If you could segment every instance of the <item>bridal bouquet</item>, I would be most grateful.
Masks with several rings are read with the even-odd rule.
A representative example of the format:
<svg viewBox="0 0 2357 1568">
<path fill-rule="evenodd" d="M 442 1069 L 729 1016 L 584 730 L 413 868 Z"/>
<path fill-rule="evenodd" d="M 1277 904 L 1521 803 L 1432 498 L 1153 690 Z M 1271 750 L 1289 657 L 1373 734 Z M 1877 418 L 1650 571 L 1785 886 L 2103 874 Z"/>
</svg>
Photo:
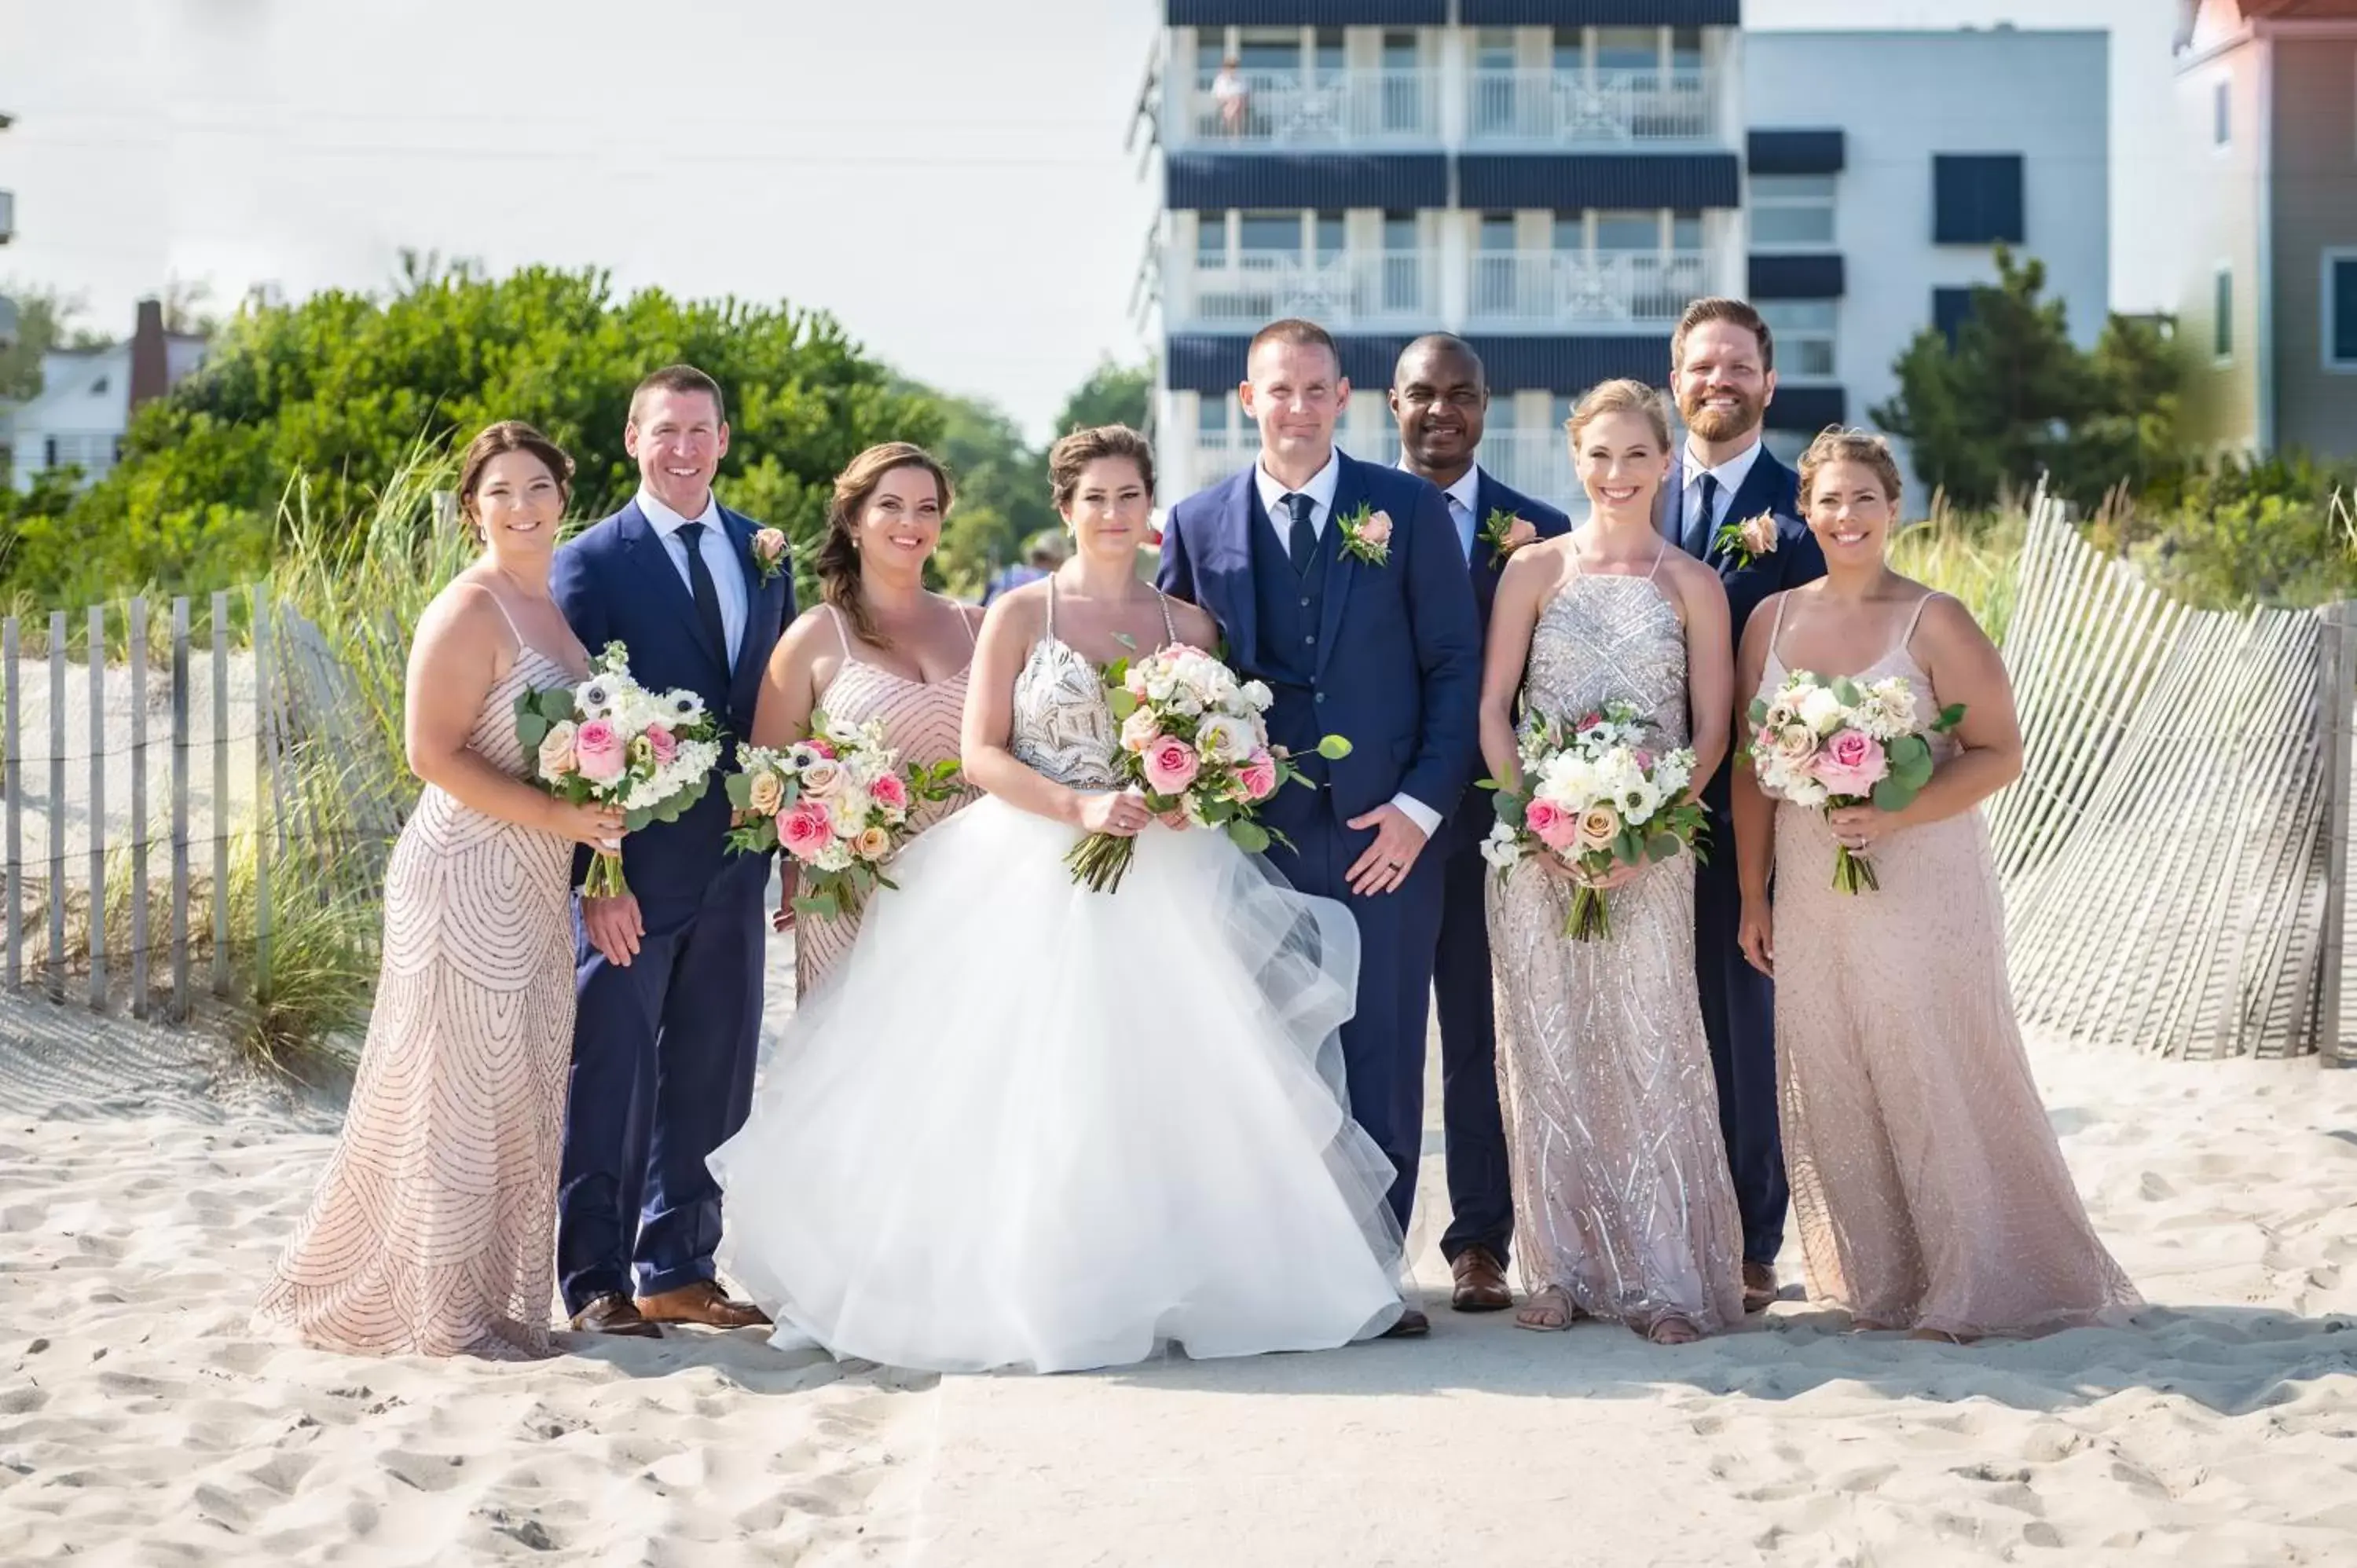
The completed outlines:
<svg viewBox="0 0 2357 1568">
<path fill-rule="evenodd" d="M 716 725 L 694 691 L 648 692 L 630 676 L 625 645 L 613 641 L 593 661 L 589 677 L 576 686 L 525 692 L 515 703 L 517 735 L 526 756 L 534 758 L 534 779 L 574 804 L 599 803 L 621 810 L 627 832 L 676 820 L 704 797 L 720 754 Z M 612 896 L 629 892 L 619 848 L 597 851 L 582 888 L 585 897 Z"/>
<path fill-rule="evenodd" d="M 1607 895 L 1587 880 L 1604 875 L 1617 864 L 1632 865 L 1665 860 L 1686 849 L 1701 856 L 1695 840 L 1705 822 L 1702 805 L 1685 798 L 1696 758 L 1690 748 L 1659 752 L 1648 746 L 1649 727 L 1634 704 L 1615 701 L 1567 725 L 1538 715 L 1526 725 L 1518 741 L 1525 793 L 1516 794 L 1488 779 L 1481 785 L 1499 790 L 1498 822 L 1481 849 L 1485 859 L 1501 874 L 1526 854 L 1547 854 L 1583 875 L 1573 897 L 1564 934 L 1578 941 L 1611 936 Z"/>
<path fill-rule="evenodd" d="M 879 868 L 909 840 L 908 819 L 913 803 L 943 800 L 955 791 L 958 768 L 954 760 L 903 770 L 897 753 L 887 747 L 880 720 L 855 724 L 831 719 L 822 711 L 813 714 L 810 738 L 781 748 L 737 746 L 738 771 L 727 779 L 726 792 L 740 822 L 727 838 L 732 850 L 758 854 L 781 847 L 797 865 L 801 886 L 793 904 L 798 912 L 832 919 L 853 910 L 877 886 L 894 887 Z"/>
<path fill-rule="evenodd" d="M 1192 825 L 1222 828 L 1241 849 L 1257 854 L 1279 837 L 1255 821 L 1256 810 L 1287 780 L 1303 779 L 1286 748 L 1270 744 L 1263 714 L 1273 700 L 1269 688 L 1258 681 L 1244 682 L 1212 654 L 1175 643 L 1141 659 L 1115 660 L 1104 673 L 1108 704 L 1122 727 L 1114 768 L 1157 815 L 1182 810 Z M 1083 838 L 1065 858 L 1076 880 L 1097 891 L 1115 890 L 1135 851 L 1134 838 L 1097 832 Z M 1330 761 L 1349 755 L 1349 741 L 1331 734 L 1319 741 L 1318 754 Z"/>
<path fill-rule="evenodd" d="M 1754 700 L 1748 715 L 1754 731 L 1748 756 L 1763 791 L 1796 804 L 1826 810 L 1870 803 L 1883 811 L 1900 811 L 1910 803 L 1933 774 L 1928 735 L 1951 731 L 1964 714 L 1961 703 L 1944 709 L 1927 731 L 1919 722 L 1912 684 L 1903 676 L 1866 682 L 1794 671 L 1772 695 Z M 1845 895 L 1879 887 L 1869 860 L 1845 845 L 1837 847 L 1832 886 Z"/>
</svg>

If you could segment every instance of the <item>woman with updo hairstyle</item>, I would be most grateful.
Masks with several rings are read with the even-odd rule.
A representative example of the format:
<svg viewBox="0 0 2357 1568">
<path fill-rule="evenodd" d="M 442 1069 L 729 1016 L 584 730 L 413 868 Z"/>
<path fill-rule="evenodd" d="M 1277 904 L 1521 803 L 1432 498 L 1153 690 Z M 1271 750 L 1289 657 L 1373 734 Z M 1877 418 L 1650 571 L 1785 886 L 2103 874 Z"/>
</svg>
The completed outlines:
<svg viewBox="0 0 2357 1568">
<path fill-rule="evenodd" d="M 1382 1332 L 1401 1315 L 1390 1161 L 1347 1112 L 1337 1033 L 1356 995 L 1359 942 L 1351 912 L 1337 901 L 1301 897 L 1222 827 L 1157 816 L 1117 764 L 1126 750 L 1241 764 L 1276 789 L 1275 763 L 1235 708 L 1258 697 L 1186 658 L 1217 645 L 1207 613 L 1162 596 L 1137 570 L 1153 509 L 1151 446 L 1136 430 L 1108 426 L 1067 434 L 1049 455 L 1049 492 L 1076 547 L 1052 574 L 996 598 L 985 618 L 963 715 L 963 766 L 983 798 L 924 835 L 893 866 L 899 891 L 874 900 L 861 940 L 777 1041 L 747 1124 L 710 1162 L 725 1190 L 723 1265 L 778 1322 L 782 1343 L 817 1342 L 837 1356 L 931 1370 L 1068 1369 L 1131 1364 L 1174 1345 L 1197 1358 L 1332 1348 Z M 1204 700 L 1192 736 L 1148 735 L 1155 710 L 1108 695 L 1111 666 L 1168 650 Z M 1131 840 L 1134 857 L 1111 888 L 1078 878 L 1066 857 L 1098 832 Z"/>
<path fill-rule="evenodd" d="M 1900 471 L 1887 443 L 1867 432 L 1827 429 L 1799 462 L 1801 512 L 1826 558 L 1823 579 L 1765 599 L 1744 634 L 1738 683 L 1747 701 L 1770 698 L 1793 671 L 1872 682 L 1902 677 L 1924 728 L 1950 703 L 1964 710 L 1953 732 L 1932 736 L 1933 777 L 1904 810 L 1808 808 L 1766 796 L 1750 767 L 1735 769 L 1733 793 L 1746 959 L 1775 978 L 1781 1128 L 1812 1295 L 1848 1311 L 1854 1326 L 1954 1342 L 2120 1320 L 2139 1304 L 2136 1291 L 2092 1230 L 2029 1070 L 2007 980 L 1999 891 L 1981 803 L 2020 774 L 2023 747 L 2003 659 L 1962 603 L 1892 571 L 1886 551 L 1900 513 Z M 1844 895 L 1831 880 L 1838 846 L 1868 859 L 1879 888 Z"/>
<path fill-rule="evenodd" d="M 1517 859 L 1489 885 L 1490 931 L 1498 990 L 1496 1027 L 1516 1228 L 1513 1253 L 1531 1294 L 1515 1321 L 1530 1330 L 1562 1330 L 1582 1316 L 1618 1322 L 1660 1344 L 1684 1344 L 1741 1323 L 1741 1231 L 1718 1119 L 1717 1090 L 1693 961 L 1695 858 L 1686 853 L 1639 867 L 1619 866 L 1594 883 L 1609 894 L 1609 932 L 1590 940 L 1567 939 L 1567 914 L 1582 875 L 1544 853 Z M 1673 451 L 1661 394 L 1641 382 L 1620 379 L 1597 385 L 1578 402 L 1566 429 L 1591 515 L 1570 533 L 1516 550 L 1503 569 L 1490 625 L 1480 711 L 1481 746 L 1491 777 L 1521 792 L 1520 733 L 1540 720 L 1570 728 L 1614 702 L 1634 705 L 1658 754 L 1690 746 L 1696 757 L 1686 798 L 1696 798 L 1727 752 L 1733 684 L 1728 603 L 1717 574 L 1663 538 L 1653 520 Z"/>
<path fill-rule="evenodd" d="M 406 759 L 424 787 L 391 854 L 383 889 L 382 966 L 341 1138 L 264 1295 L 258 1316 L 317 1347 L 355 1353 L 531 1357 L 548 1353 L 555 1197 L 575 1012 L 570 873 L 576 845 L 619 843 L 623 819 L 606 807 L 566 804 L 532 780 L 543 763 L 519 744 L 514 703 L 527 690 L 570 686 L 587 677 L 588 658 L 549 595 L 550 568 L 570 494 L 571 460 L 529 424 L 505 421 L 488 427 L 466 449 L 458 484 L 459 513 L 482 551 L 426 607 L 414 634 L 405 694 Z"/>
<path fill-rule="evenodd" d="M 880 722 L 904 768 L 954 761 L 980 611 L 927 589 L 923 575 L 939 544 L 954 490 L 945 467 L 919 446 L 894 441 L 863 450 L 836 478 L 815 565 L 823 601 L 801 615 L 780 640 L 767 667 L 754 720 L 752 745 L 779 748 L 809 737 L 816 713 L 844 723 Z M 796 866 L 781 855 L 782 895 L 774 924 L 795 931 L 797 993 L 810 996 L 850 949 L 861 928 L 862 908 L 796 917 Z M 963 789 L 946 800 L 913 802 L 909 820 L 910 834 L 920 833 L 973 798 Z"/>
</svg>

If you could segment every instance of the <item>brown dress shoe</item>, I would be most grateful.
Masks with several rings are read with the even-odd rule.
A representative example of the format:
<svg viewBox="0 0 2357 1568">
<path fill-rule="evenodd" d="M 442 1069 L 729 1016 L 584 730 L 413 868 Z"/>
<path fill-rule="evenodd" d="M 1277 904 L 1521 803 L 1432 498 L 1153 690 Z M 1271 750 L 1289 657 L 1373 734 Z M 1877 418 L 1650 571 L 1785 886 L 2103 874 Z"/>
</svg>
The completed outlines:
<svg viewBox="0 0 2357 1568">
<path fill-rule="evenodd" d="M 726 1329 L 770 1326 L 772 1320 L 751 1304 L 730 1300 L 714 1281 L 700 1281 L 673 1290 L 637 1299 L 637 1311 L 652 1323 L 690 1323 Z"/>
<path fill-rule="evenodd" d="M 661 1329 L 654 1324 L 648 1321 L 629 1297 L 618 1293 L 605 1293 L 594 1297 L 568 1321 L 573 1331 L 640 1337 L 661 1338 Z"/>
<path fill-rule="evenodd" d="M 1763 1311 L 1779 1297 L 1780 1288 L 1773 1264 L 1748 1262 L 1742 1263 L 1743 1309 L 1748 1315 Z"/>
<path fill-rule="evenodd" d="M 1510 1308 L 1513 1300 L 1501 1262 L 1488 1248 L 1477 1245 L 1467 1248 L 1451 1263 L 1454 1279 L 1452 1307 L 1458 1312 L 1491 1312 Z"/>
<path fill-rule="evenodd" d="M 1421 1310 L 1413 1306 L 1405 1306 L 1397 1321 L 1380 1336 L 1384 1338 L 1407 1338 L 1426 1337 L 1431 1332 L 1429 1317 Z"/>
</svg>

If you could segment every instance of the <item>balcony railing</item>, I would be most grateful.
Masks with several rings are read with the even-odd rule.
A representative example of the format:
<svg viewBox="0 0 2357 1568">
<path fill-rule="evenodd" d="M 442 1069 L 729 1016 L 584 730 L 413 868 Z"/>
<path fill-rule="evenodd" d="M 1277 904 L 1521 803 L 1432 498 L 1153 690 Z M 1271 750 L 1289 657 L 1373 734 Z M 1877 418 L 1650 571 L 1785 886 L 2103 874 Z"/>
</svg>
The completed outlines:
<svg viewBox="0 0 2357 1568">
<path fill-rule="evenodd" d="M 1433 143 L 1440 134 L 1437 73 L 1419 70 L 1351 70 L 1313 80 L 1294 72 L 1240 72 L 1242 93 L 1224 102 L 1210 84 L 1174 80 L 1168 91 L 1163 133 L 1167 145 L 1217 147 L 1360 146 Z"/>
<path fill-rule="evenodd" d="M 1492 252 L 1473 257 L 1469 317 L 1483 323 L 1558 328 L 1573 325 L 1673 326 L 1691 300 L 1715 292 L 1709 258 L 1692 252 Z"/>
<path fill-rule="evenodd" d="M 1717 138 L 1718 123 L 1717 80 L 1707 71 L 1614 70 L 1592 72 L 1478 68 L 1469 73 L 1468 145 L 1492 143 L 1537 144 L 1551 145 L 1706 141 Z"/>
<path fill-rule="evenodd" d="M 1437 258 L 1429 252 L 1402 252 L 1375 253 L 1349 253 L 1319 260 L 1279 252 L 1244 253 L 1216 266 L 1198 262 L 1190 271 L 1181 263 L 1166 268 L 1166 279 L 1186 278 L 1178 315 L 1189 326 L 1255 327 L 1282 317 L 1302 317 L 1334 327 L 1424 323 L 1439 316 Z"/>
<path fill-rule="evenodd" d="M 1561 429 L 1522 430 L 1492 428 L 1486 433 L 1476 456 L 1480 466 L 1512 489 L 1567 511 L 1576 518 L 1584 516 L 1588 509 L 1571 462 L 1567 437 Z"/>
</svg>

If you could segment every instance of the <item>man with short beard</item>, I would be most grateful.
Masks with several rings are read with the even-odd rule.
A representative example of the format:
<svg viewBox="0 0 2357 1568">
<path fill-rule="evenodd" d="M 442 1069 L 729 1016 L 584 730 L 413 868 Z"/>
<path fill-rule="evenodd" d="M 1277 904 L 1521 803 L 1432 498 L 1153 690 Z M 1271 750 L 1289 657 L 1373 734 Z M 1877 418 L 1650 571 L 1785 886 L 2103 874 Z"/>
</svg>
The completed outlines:
<svg viewBox="0 0 2357 1568">
<path fill-rule="evenodd" d="M 1824 575 L 1823 552 L 1799 515 L 1797 476 L 1765 449 L 1761 424 L 1776 386 L 1771 332 L 1754 307 L 1737 298 L 1702 298 L 1691 303 L 1672 337 L 1672 392 L 1688 435 L 1663 489 L 1660 522 L 1665 538 L 1717 569 L 1728 596 L 1731 628 L 1738 643 L 1749 618 L 1767 596 Z M 1695 887 L 1697 986 L 1717 1079 L 1722 1130 L 1744 1231 L 1745 1310 L 1763 1310 L 1778 1293 L 1774 1262 L 1781 1248 L 1788 1194 L 1778 1122 L 1771 982 L 1746 962 L 1737 940 L 1742 908 L 1729 810 L 1732 754 L 1706 786 L 1710 857 L 1697 867 Z M 1723 529 L 1764 517 L 1752 543 L 1721 540 Z"/>
<path fill-rule="evenodd" d="M 1469 789 L 1441 830 L 1443 911 L 1433 981 L 1441 1037 L 1443 1122 L 1451 1219 L 1439 1245 L 1453 1275 L 1452 1306 L 1460 1312 L 1497 1311 L 1512 1305 L 1505 1273 L 1513 1228 L 1511 1176 L 1498 1088 L 1492 982 L 1480 846 L 1496 821 L 1493 792 Z M 1444 496 L 1464 554 L 1483 632 L 1506 558 L 1522 544 L 1568 532 L 1566 515 L 1505 485 L 1476 462 L 1491 397 L 1482 363 L 1469 343 L 1449 334 L 1430 334 L 1412 341 L 1397 360 L 1388 402 L 1402 440 L 1400 467 L 1430 481 Z"/>
</svg>

